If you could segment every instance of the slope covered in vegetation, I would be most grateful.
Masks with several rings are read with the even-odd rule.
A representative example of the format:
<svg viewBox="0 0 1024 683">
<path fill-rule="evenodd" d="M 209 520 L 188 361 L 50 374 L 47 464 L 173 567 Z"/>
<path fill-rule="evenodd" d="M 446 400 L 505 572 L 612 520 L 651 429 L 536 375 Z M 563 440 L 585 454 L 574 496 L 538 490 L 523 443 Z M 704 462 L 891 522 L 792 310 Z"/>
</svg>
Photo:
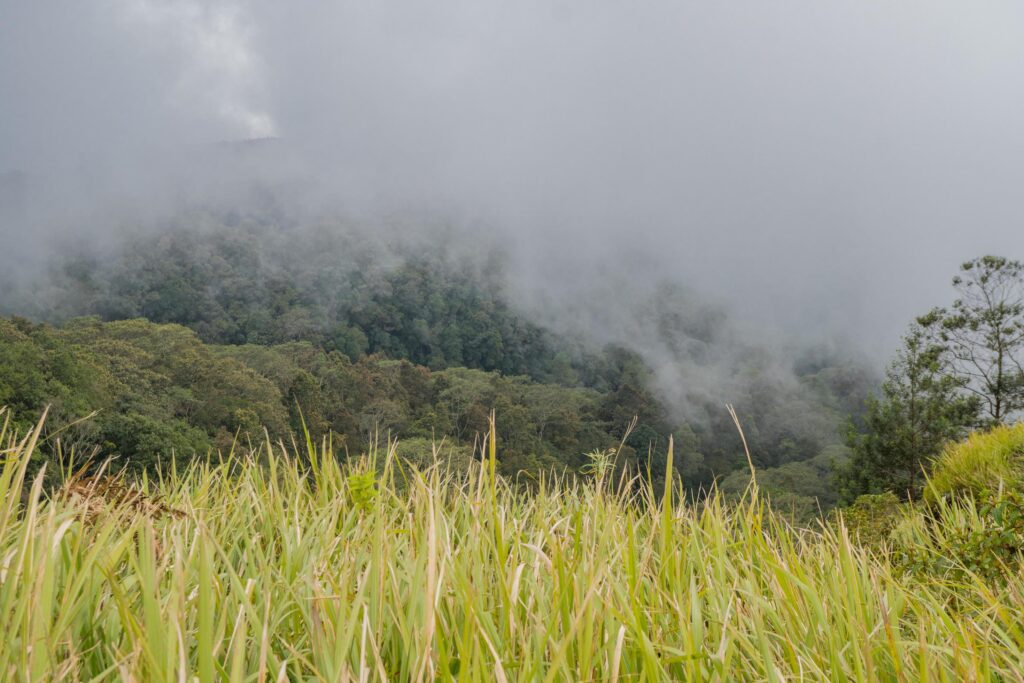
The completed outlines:
<svg viewBox="0 0 1024 683">
<path fill-rule="evenodd" d="M 65 247 L 35 281 L 0 293 L 0 311 L 17 312 L 54 326 L 16 321 L 0 322 L 0 367 L 19 366 L 0 376 L 0 394 L 26 422 L 49 402 L 54 404 L 52 424 L 61 425 L 100 409 L 98 417 L 64 435 L 149 468 L 173 448 L 179 454 L 229 448 L 233 437 L 266 426 L 275 437 L 302 433 L 303 421 L 315 437 L 331 433 L 352 451 L 362 448 L 375 430 L 408 439 L 446 436 L 468 448 L 479 435 L 484 415 L 496 408 L 501 412 L 506 472 L 577 469 L 585 452 L 618 443 L 635 416 L 639 419 L 626 444 L 638 467 L 661 481 L 669 433 L 683 446 L 679 469 L 692 492 L 745 467 L 741 445 L 723 405 L 731 401 L 743 415 L 759 467 L 766 470 L 799 463 L 765 479 L 806 511 L 836 500 L 829 481 L 818 470 L 846 457 L 841 434 L 850 415 L 856 417 L 872 383 L 863 368 L 835 354 L 809 349 L 782 359 L 757 346 L 733 347 L 731 324 L 724 312 L 663 290 L 652 303 L 642 335 L 655 331 L 672 356 L 665 367 L 687 367 L 709 378 L 728 366 L 728 388 L 711 388 L 685 374 L 671 397 L 665 395 L 665 379 L 640 352 L 614 344 L 605 345 L 537 325 L 510 304 L 497 252 L 483 258 L 451 240 L 426 245 L 411 237 L 394 246 L 379 236 L 337 226 L 316 227 L 279 224 L 267 218 L 197 212 L 162 230 L 131 230 L 109 248 Z M 724 348 L 728 363 L 716 356 Z"/>
<path fill-rule="evenodd" d="M 353 363 L 344 355 L 299 342 L 271 347 L 220 347 L 204 345 L 186 328 L 137 320 L 106 323 L 93 319 L 79 319 L 59 328 L 0 319 L 0 400 L 10 406 L 16 425 L 28 426 L 42 405 L 51 404 L 53 438 L 60 438 L 64 448 L 85 451 L 98 446 L 103 457 L 114 457 L 115 465 L 156 474 L 175 452 L 180 460 L 206 456 L 211 449 L 228 452 L 237 438 L 261 440 L 265 428 L 274 440 L 300 438 L 307 429 L 312 438 L 331 437 L 340 452 L 359 452 L 376 438 L 399 437 L 412 443 L 448 437 L 456 445 L 471 446 L 485 430 L 487 413 L 495 407 L 503 411 L 502 438 L 508 445 L 502 469 L 511 475 L 523 469 L 535 475 L 542 469 L 575 469 L 584 452 L 617 444 L 602 410 L 602 395 L 591 389 L 566 387 L 464 368 L 434 372 L 407 362 L 365 357 Z M 99 410 L 88 421 L 79 419 Z"/>
</svg>

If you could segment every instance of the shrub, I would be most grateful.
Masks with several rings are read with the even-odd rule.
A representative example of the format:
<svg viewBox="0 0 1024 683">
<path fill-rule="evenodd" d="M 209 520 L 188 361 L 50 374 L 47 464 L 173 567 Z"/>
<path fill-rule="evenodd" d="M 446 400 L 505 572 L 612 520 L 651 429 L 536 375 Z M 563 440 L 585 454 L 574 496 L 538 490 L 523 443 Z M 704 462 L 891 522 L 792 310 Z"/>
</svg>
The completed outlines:
<svg viewBox="0 0 1024 683">
<path fill-rule="evenodd" d="M 930 516 L 922 516 L 906 529 L 897 543 L 894 561 L 895 568 L 918 577 L 939 577 L 963 584 L 969 582 L 973 575 L 991 584 L 1005 582 L 1008 576 L 1020 570 L 1024 548 L 1024 494 L 1016 491 L 986 493 L 982 501 L 942 501 Z"/>
<path fill-rule="evenodd" d="M 867 494 L 857 497 L 850 506 L 833 511 L 831 518 L 835 523 L 840 517 L 845 524 L 852 538 L 864 546 L 877 549 L 889 541 L 892 532 L 907 510 L 907 505 L 891 492 L 879 494 Z"/>
</svg>

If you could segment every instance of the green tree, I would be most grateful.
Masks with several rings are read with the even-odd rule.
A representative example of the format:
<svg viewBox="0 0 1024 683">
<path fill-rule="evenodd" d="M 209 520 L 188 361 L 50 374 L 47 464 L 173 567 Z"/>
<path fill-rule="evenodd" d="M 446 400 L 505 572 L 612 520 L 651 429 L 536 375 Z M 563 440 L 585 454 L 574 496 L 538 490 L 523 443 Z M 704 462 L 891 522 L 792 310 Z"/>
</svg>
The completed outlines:
<svg viewBox="0 0 1024 683">
<path fill-rule="evenodd" d="M 995 256 L 984 256 L 962 264 L 959 275 L 952 280 L 959 295 L 950 310 L 936 309 L 920 320 L 923 325 L 935 327 L 948 349 L 951 373 L 963 380 L 965 388 L 979 398 L 986 423 L 1004 423 L 1024 407 L 1024 287 L 1024 266 L 1021 262 Z"/>
<path fill-rule="evenodd" d="M 843 500 L 849 503 L 861 494 L 891 491 L 908 498 L 919 496 L 923 483 L 923 468 L 936 456 L 947 441 L 961 437 L 977 417 L 978 399 L 964 392 L 964 381 L 949 371 L 945 346 L 931 334 L 928 328 L 915 324 L 904 338 L 902 348 L 890 366 L 879 398 L 869 399 L 864 432 L 849 431 L 848 444 L 852 450 L 850 460 L 837 471 L 836 482 Z"/>
</svg>

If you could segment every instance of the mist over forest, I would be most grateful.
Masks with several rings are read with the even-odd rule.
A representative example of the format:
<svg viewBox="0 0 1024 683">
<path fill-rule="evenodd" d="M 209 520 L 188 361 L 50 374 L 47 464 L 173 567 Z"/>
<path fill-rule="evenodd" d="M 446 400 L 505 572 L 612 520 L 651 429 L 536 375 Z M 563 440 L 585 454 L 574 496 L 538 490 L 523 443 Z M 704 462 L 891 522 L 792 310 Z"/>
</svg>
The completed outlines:
<svg viewBox="0 0 1024 683">
<path fill-rule="evenodd" d="M 10 2 L 0 32 L 0 163 L 6 204 L 20 205 L 2 228 L 18 238 L 17 256 L 5 249 L 5 262 L 23 263 L 24 255 L 69 232 L 100 241 L 121 226 L 166 223 L 182 203 L 216 203 L 258 211 L 251 199 L 273 193 L 272 204 L 295 222 L 341 214 L 365 225 L 398 224 L 403 235 L 440 224 L 456 228 L 477 246 L 499 245 L 522 300 L 585 313 L 588 293 L 617 278 L 638 289 L 606 309 L 629 310 L 662 280 L 684 285 L 762 330 L 817 341 L 846 341 L 880 363 L 892 352 L 907 320 L 945 296 L 948 274 L 973 254 L 1010 252 L 1021 243 L 1015 214 L 1023 161 L 1020 7 L 995 1 L 966 17 L 955 1 L 885 7 L 842 2 L 793 13 L 787 2 L 740 9 L 707 4 L 656 2 L 637 8 L 615 3 L 435 3 L 411 10 L 402 3 L 304 3 L 108 0 L 41 7 Z M 226 154 L 220 143 L 274 137 L 274 148 Z M 605 327 L 601 321 L 578 320 L 576 326 Z"/>
<path fill-rule="evenodd" d="M 545 680 L 972 680 L 1021 680 L 1024 559 L 1024 4 L 1014 0 L 759 2 L 516 0 L 334 0 L 0 0 L 0 680 Z"/>
<path fill-rule="evenodd" d="M 890 8 L 836 4 L 793 15 L 784 4 L 748 8 L 659 2 L 631 8 L 613 3 L 437 3 L 413 10 L 401 3 L 280 6 L 275 3 L 118 1 L 5 7 L 0 46 L 0 207 L 4 237 L 1 312 L 55 325 L 83 316 L 184 325 L 204 344 L 223 346 L 305 343 L 359 363 L 365 357 L 407 361 L 435 372 L 464 367 L 615 396 L 621 408 L 595 417 L 610 442 L 623 434 L 633 411 L 648 414 L 631 444 L 641 454 L 680 428 L 693 433 L 693 488 L 705 486 L 743 464 L 723 405 L 734 402 L 746 415 L 762 466 L 817 462 L 820 474 L 845 459 L 845 432 L 858 422 L 909 319 L 949 299 L 948 275 L 971 254 L 1020 250 L 1016 190 L 1024 176 L 1024 94 L 1015 75 L 1024 53 L 1012 27 L 1021 9 L 1001 3 L 965 22 L 953 2 Z M 642 392 L 633 406 L 621 396 L 626 389 Z M 205 429 L 238 429 L 238 420 Z"/>
</svg>

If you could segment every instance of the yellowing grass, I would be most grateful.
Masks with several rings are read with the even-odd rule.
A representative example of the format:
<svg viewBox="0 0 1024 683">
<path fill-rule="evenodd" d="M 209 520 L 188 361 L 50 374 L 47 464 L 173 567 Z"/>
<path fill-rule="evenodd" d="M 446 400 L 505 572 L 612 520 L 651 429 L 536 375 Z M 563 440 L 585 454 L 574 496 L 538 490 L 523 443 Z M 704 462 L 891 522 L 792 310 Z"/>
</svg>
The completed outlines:
<svg viewBox="0 0 1024 683">
<path fill-rule="evenodd" d="M 1012 425 L 1000 425 L 988 430 L 975 432 L 962 442 L 950 444 L 935 461 L 925 493 L 925 498 L 932 501 L 948 496 L 959 494 L 979 494 L 985 490 L 995 490 L 1002 486 L 1018 490 L 1024 483 L 1024 422 Z"/>
<path fill-rule="evenodd" d="M 614 494 L 606 483 L 519 492 L 494 476 L 491 463 L 470 473 L 404 472 L 385 454 L 379 494 L 352 501 L 347 473 L 322 449 L 305 470 L 280 448 L 263 447 L 263 466 L 246 459 L 179 472 L 151 489 L 184 516 L 162 516 L 121 510 L 85 514 L 82 504 L 45 501 L 39 480 L 24 501 L 20 492 L 32 435 L 17 444 L 6 434 L 0 498 L 0 679 L 13 680 L 262 681 L 295 680 L 637 681 L 676 680 L 1021 680 L 1024 638 L 1018 612 L 1024 604 L 1024 579 L 1016 574 L 1004 588 L 905 581 L 838 532 L 793 531 L 761 506 L 755 492 L 734 508 L 714 498 L 700 510 Z"/>
</svg>

